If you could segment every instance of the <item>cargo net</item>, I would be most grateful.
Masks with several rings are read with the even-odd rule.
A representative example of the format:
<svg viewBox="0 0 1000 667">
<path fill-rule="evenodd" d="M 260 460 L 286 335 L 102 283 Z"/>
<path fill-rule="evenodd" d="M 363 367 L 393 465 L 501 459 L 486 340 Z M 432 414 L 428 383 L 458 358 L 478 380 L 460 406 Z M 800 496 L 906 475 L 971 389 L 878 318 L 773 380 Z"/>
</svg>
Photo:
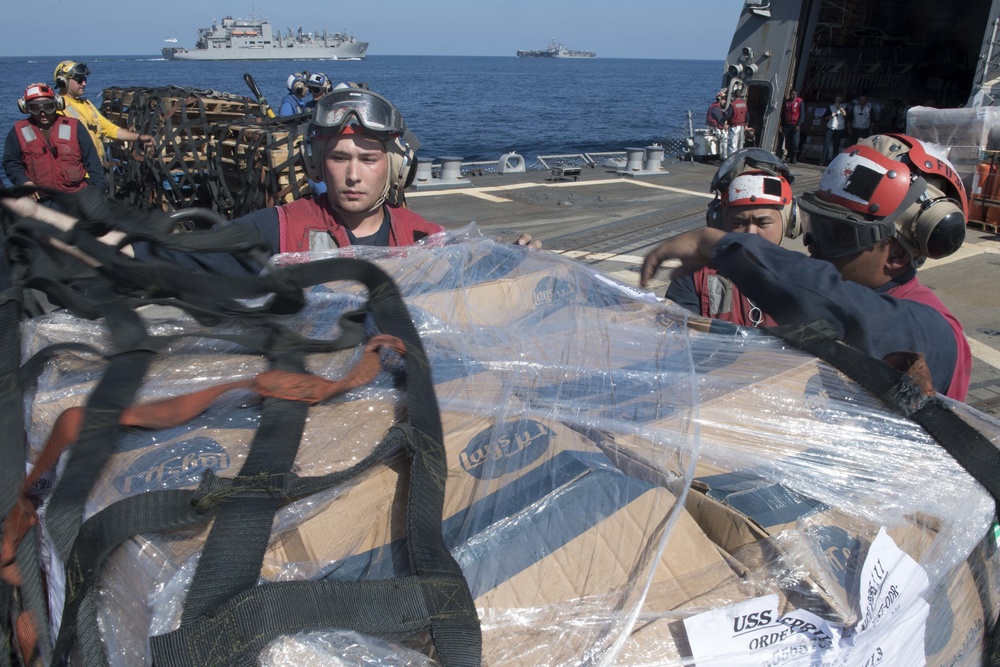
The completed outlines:
<svg viewBox="0 0 1000 667">
<path fill-rule="evenodd" d="M 110 147 L 112 184 L 114 198 L 145 208 L 160 208 L 169 211 L 193 207 L 208 208 L 230 218 L 299 198 L 309 190 L 298 153 L 301 137 L 298 119 L 263 119 L 256 103 L 242 96 L 214 91 L 169 86 L 158 88 L 109 88 L 104 91 L 103 112 L 113 123 L 155 137 L 155 147 L 151 154 L 132 144 L 113 142 Z"/>
</svg>

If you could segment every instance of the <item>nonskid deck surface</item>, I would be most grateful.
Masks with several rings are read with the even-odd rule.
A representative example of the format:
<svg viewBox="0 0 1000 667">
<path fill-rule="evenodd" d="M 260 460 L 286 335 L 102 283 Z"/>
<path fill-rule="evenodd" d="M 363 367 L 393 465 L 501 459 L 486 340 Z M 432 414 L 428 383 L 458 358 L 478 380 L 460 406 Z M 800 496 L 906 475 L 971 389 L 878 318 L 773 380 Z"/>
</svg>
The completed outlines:
<svg viewBox="0 0 1000 667">
<path fill-rule="evenodd" d="M 640 265 L 646 252 L 667 237 L 705 224 L 705 208 L 712 198 L 707 189 L 718 163 L 670 162 L 664 175 L 622 177 L 604 167 L 584 168 L 578 180 L 554 179 L 548 170 L 511 175 L 484 174 L 465 178 L 472 183 L 451 189 L 443 188 L 407 191 L 407 200 L 414 211 L 452 230 L 475 221 L 485 234 L 512 241 L 524 231 L 543 241 L 545 251 L 560 253 L 584 262 L 628 285 L 638 285 Z M 973 371 L 968 403 L 984 412 L 1000 417 L 1000 236 L 969 228 L 964 246 L 952 257 L 928 262 L 920 270 L 920 280 L 934 290 L 964 325 L 973 355 Z M 823 170 L 813 165 L 800 163 L 793 167 L 796 195 L 813 188 L 818 182 Z M 669 270 L 661 270 L 651 289 L 662 296 L 669 279 Z M 791 240 L 787 247 L 805 252 L 799 241 Z"/>
</svg>

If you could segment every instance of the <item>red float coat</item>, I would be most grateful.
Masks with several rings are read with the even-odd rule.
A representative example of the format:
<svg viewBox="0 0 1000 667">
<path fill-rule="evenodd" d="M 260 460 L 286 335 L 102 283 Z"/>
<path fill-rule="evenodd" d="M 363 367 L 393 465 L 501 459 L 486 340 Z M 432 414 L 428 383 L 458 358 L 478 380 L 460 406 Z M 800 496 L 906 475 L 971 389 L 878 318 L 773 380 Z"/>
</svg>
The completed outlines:
<svg viewBox="0 0 1000 667">
<path fill-rule="evenodd" d="M 310 231 L 325 231 L 329 233 L 338 247 L 344 247 L 352 245 L 345 226 L 337 219 L 325 196 L 310 198 L 305 198 L 277 207 L 279 226 L 280 252 L 301 252 L 310 250 Z M 427 220 L 406 208 L 387 207 L 390 217 L 390 247 L 411 245 L 424 237 L 443 231 L 443 227 Z"/>
<path fill-rule="evenodd" d="M 28 120 L 20 120 L 15 125 L 15 131 L 21 150 L 25 171 L 31 181 L 37 186 L 65 192 L 76 192 L 86 186 L 87 171 L 83 158 L 77 133 L 80 125 L 77 121 L 59 116 L 50 128 L 47 141 L 39 128 Z"/>
</svg>

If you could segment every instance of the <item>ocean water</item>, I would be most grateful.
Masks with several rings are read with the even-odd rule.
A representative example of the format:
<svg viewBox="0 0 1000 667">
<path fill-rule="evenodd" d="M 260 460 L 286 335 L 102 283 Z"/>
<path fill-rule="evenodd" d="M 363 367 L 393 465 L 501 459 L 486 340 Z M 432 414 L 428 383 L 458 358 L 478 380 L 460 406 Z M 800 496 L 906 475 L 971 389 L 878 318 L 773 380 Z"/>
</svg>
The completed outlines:
<svg viewBox="0 0 1000 667">
<path fill-rule="evenodd" d="M 531 161 L 534 156 L 567 153 L 611 151 L 680 139 L 688 133 L 687 113 L 691 111 L 697 128 L 722 79 L 722 61 L 614 59 L 521 59 L 514 57 L 372 56 L 362 61 L 311 61 L 215 62 L 168 61 L 152 56 L 80 57 L 91 68 L 87 95 L 98 104 L 104 87 L 170 85 L 251 95 L 242 77 L 249 71 L 275 110 L 286 92 L 285 81 L 292 71 L 324 71 L 334 81 L 363 81 L 396 104 L 421 142 L 420 159 L 457 155 L 467 161 L 495 160 L 503 153 L 514 149 Z M 23 117 L 16 104 L 26 85 L 36 81 L 51 82 L 55 65 L 65 57 L 0 59 L 0 126 L 5 136 L 15 121 Z"/>
</svg>

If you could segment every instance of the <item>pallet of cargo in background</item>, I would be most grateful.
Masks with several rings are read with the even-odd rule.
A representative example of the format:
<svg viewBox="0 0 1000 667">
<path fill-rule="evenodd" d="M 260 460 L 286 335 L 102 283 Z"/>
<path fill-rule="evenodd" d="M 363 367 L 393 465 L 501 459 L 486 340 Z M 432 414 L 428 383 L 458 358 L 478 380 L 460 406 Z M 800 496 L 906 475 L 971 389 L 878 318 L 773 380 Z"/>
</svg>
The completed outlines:
<svg viewBox="0 0 1000 667">
<path fill-rule="evenodd" d="M 104 112 L 115 123 L 155 137 L 155 154 L 138 157 L 132 149 L 117 142 L 110 144 L 111 154 L 122 174 L 116 185 L 116 195 L 143 206 L 158 206 L 168 210 L 197 206 L 208 207 L 228 217 L 236 217 L 266 207 L 294 200 L 310 192 L 299 155 L 301 140 L 300 125 L 262 119 L 257 104 L 244 97 L 211 91 L 168 87 L 164 88 L 111 88 L 104 91 Z"/>
</svg>

